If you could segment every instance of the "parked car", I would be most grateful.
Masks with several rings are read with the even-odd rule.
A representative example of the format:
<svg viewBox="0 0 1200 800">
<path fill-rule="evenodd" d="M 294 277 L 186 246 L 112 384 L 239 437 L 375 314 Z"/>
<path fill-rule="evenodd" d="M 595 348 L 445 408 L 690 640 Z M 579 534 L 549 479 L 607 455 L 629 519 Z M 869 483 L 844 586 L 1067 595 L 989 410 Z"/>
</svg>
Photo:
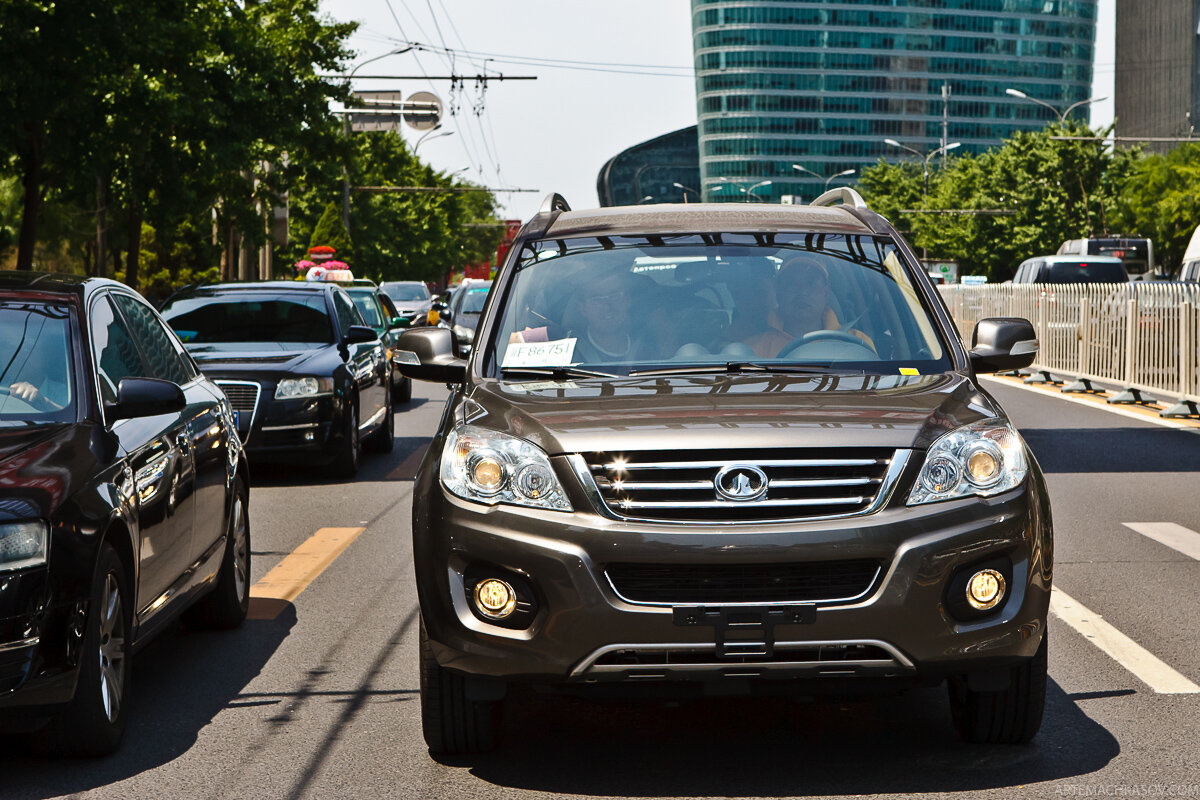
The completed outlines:
<svg viewBox="0 0 1200 800">
<path fill-rule="evenodd" d="M 385 281 L 380 284 L 380 288 L 388 295 L 395 304 L 398 314 L 409 319 L 412 325 L 422 324 L 432 301 L 432 297 L 425 283 L 418 281 Z"/>
<path fill-rule="evenodd" d="M 1200 226 L 1197 226 L 1190 239 L 1185 251 L 1177 279 L 1182 282 L 1200 282 Z"/>
<path fill-rule="evenodd" d="M 1112 237 L 1068 240 L 1064 242 L 1056 252 L 1060 255 L 1090 256 L 1100 255 L 1118 258 L 1124 264 L 1130 280 L 1160 280 L 1169 277 L 1159 271 L 1155 261 L 1152 240 L 1146 237 Z"/>
<path fill-rule="evenodd" d="M 380 287 L 370 284 L 345 287 L 347 293 L 358 309 L 366 325 L 374 330 L 384 346 L 385 355 L 390 366 L 390 389 L 394 403 L 407 403 L 411 398 L 411 380 L 401 373 L 398 366 L 392 364 L 392 356 L 396 342 L 402 330 L 410 326 L 410 318 L 400 315 L 389 296 Z"/>
<path fill-rule="evenodd" d="M 1013 278 L 1013 283 L 1065 284 L 1070 283 L 1126 283 L 1131 279 L 1121 259 L 1110 256 L 1073 256 L 1051 255 L 1031 258 L 1024 261 L 1020 264 Z"/>
<path fill-rule="evenodd" d="M 247 464 L 225 396 L 203 374 L 147 301 L 124 285 L 101 279 L 22 272 L 0 272 L 0 731 L 30 731 L 49 723 L 49 738 L 63 754 L 98 755 L 116 751 L 129 717 L 131 654 L 181 614 L 194 625 L 223 628 L 240 626 L 247 612 L 250 559 Z"/>
<path fill-rule="evenodd" d="M 444 323 L 450 326 L 455 337 L 457 353 L 462 357 L 470 352 L 481 313 L 492 285 L 490 281 L 465 281 L 454 294 L 449 305 L 442 315 Z"/>
<path fill-rule="evenodd" d="M 390 368 L 377 333 L 367 325 L 345 290 L 333 282 L 279 282 L 217 284 L 186 290 L 168 299 L 161 312 L 203 370 L 230 398 L 239 432 L 251 459 L 256 462 L 306 463 L 330 467 L 337 476 L 350 477 L 358 471 L 360 444 L 388 453 L 393 445 L 394 423 L 389 381 Z"/>
<path fill-rule="evenodd" d="M 419 651 L 423 733 L 431 752 L 472 752 L 495 745 L 502 699 L 513 682 L 548 691 L 828 694 L 949 682 L 950 706 L 961 737 L 976 742 L 1028 742 L 1040 726 L 1046 685 L 1047 620 L 1052 568 L 1052 526 L 1046 484 L 1031 453 L 978 374 L 1028 366 L 1038 351 L 1033 326 L 1021 318 L 982 319 L 968 351 L 919 259 L 895 229 L 846 187 L 803 206 L 661 205 L 574 212 L 555 194 L 521 230 L 500 270 L 467 360 L 454 357 L 452 331 L 429 327 L 403 332 L 398 355 L 408 376 L 452 385 L 448 405 L 413 487 L 413 553 L 421 616 Z"/>
</svg>

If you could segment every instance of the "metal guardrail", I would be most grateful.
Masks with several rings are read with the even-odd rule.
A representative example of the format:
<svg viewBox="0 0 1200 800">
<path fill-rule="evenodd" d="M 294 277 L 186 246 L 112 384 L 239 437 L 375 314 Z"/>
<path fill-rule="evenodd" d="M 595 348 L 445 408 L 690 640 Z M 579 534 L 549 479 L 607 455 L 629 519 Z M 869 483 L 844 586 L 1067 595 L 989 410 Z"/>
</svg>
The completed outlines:
<svg viewBox="0 0 1200 800">
<path fill-rule="evenodd" d="M 1148 403 L 1157 398 L 1175 403 L 1159 413 L 1165 417 L 1200 416 L 1200 284 L 1133 282 L 1125 284 L 1014 284 L 938 287 L 967 343 L 978 319 L 1003 316 L 1024 317 L 1034 324 L 1041 346 L 1026 383 L 1066 383 L 1063 392 L 1098 392 L 1097 382 L 1121 387 L 1108 403 Z"/>
</svg>

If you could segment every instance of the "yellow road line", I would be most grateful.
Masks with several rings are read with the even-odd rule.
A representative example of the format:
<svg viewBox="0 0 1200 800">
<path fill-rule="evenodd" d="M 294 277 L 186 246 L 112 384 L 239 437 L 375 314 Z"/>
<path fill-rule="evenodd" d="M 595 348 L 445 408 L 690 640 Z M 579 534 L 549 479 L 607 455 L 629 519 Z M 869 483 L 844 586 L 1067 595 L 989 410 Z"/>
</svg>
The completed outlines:
<svg viewBox="0 0 1200 800">
<path fill-rule="evenodd" d="M 283 559 L 250 589 L 251 607 L 248 617 L 252 619 L 273 619 L 290 603 L 350 545 L 365 530 L 364 526 L 343 528 L 321 528 Z"/>
</svg>

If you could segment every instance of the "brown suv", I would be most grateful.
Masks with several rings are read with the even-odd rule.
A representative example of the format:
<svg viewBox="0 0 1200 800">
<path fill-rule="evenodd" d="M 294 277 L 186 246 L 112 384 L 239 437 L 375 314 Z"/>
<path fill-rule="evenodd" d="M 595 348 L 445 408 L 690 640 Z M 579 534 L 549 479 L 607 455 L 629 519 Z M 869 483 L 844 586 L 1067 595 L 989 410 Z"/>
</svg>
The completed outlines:
<svg viewBox="0 0 1200 800">
<path fill-rule="evenodd" d="M 981 320 L 969 352 L 911 247 L 853 191 L 842 187 L 807 206 L 667 204 L 574 212 L 555 194 L 523 228 L 495 281 L 468 360 L 455 359 L 451 330 L 428 328 L 404 332 L 396 357 L 409 377 L 451 384 L 448 406 L 416 481 L 412 531 L 421 609 L 421 699 L 425 739 L 433 752 L 471 752 L 495 745 L 499 710 L 508 684 L 524 681 L 572 693 L 654 684 L 663 691 L 824 693 L 912 687 L 948 680 L 957 730 L 971 742 L 1025 742 L 1038 731 L 1044 699 L 1052 546 L 1050 509 L 1043 477 L 1020 436 L 975 375 L 1029 365 L 1038 346 L 1027 320 Z"/>
</svg>

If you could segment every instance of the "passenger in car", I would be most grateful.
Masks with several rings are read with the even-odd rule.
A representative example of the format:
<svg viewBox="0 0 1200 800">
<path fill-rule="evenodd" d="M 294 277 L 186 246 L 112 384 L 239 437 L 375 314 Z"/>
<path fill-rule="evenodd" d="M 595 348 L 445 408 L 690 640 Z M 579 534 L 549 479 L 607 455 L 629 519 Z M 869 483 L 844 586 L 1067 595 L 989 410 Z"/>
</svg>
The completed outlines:
<svg viewBox="0 0 1200 800">
<path fill-rule="evenodd" d="M 613 272 L 587 282 L 579 292 L 577 306 L 582 325 L 572 330 L 570 335 L 577 338 L 573 360 L 584 363 L 610 363 L 633 360 L 640 344 L 640 337 L 631 324 L 630 314 L 631 292 L 627 274 Z"/>
<path fill-rule="evenodd" d="M 795 338 L 771 323 L 776 311 L 776 293 L 773 281 L 775 272 L 773 263 L 769 261 L 744 263 L 737 264 L 737 274 L 725 283 L 733 300 L 732 320 L 726 336 L 733 342 L 743 344 L 751 351 L 743 354 L 747 357 L 774 358 L 783 347 Z M 732 355 L 740 351 L 727 345 L 721 352 Z"/>
</svg>

